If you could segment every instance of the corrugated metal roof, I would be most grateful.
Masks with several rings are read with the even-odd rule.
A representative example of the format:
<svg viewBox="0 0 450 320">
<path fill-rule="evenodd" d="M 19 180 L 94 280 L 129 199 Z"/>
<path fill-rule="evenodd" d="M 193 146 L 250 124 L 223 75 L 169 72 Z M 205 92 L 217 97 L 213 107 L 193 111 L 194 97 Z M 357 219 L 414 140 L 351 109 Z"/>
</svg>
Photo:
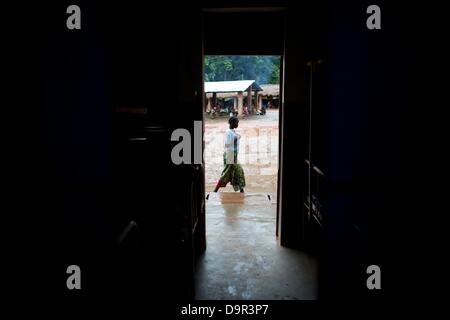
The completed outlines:
<svg viewBox="0 0 450 320">
<path fill-rule="evenodd" d="M 272 96 L 278 96 L 279 94 L 279 84 L 263 84 L 259 86 L 262 88 L 262 91 L 259 91 L 259 94 L 263 96 L 267 96 L 271 95 Z M 235 97 L 237 96 L 237 92 L 221 92 L 217 94 L 218 99 L 219 98 L 224 98 Z M 207 97 L 210 98 L 214 95 L 211 92 L 206 94 Z"/>
<path fill-rule="evenodd" d="M 233 92 L 246 91 L 252 85 L 252 90 L 256 91 L 260 91 L 263 89 L 257 84 L 256 84 L 255 80 L 241 80 L 237 81 L 225 81 L 209 82 L 205 82 L 205 93 L 212 92 Z"/>
</svg>

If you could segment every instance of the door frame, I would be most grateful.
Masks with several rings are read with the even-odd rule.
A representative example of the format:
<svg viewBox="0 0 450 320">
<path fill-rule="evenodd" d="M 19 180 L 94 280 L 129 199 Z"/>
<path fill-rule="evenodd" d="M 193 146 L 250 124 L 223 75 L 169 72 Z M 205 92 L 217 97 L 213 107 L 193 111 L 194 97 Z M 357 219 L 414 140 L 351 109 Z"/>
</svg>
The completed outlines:
<svg viewBox="0 0 450 320">
<path fill-rule="evenodd" d="M 280 36 L 283 42 L 283 47 L 281 52 L 273 53 L 274 56 L 280 56 L 280 97 L 279 114 L 278 127 L 279 131 L 278 138 L 278 151 L 277 196 L 276 222 L 275 229 L 275 236 L 280 244 L 286 243 L 283 239 L 285 235 L 282 231 L 281 225 L 283 222 L 283 212 L 281 204 L 283 190 L 282 186 L 283 168 L 283 161 L 284 147 L 283 143 L 284 135 L 284 95 L 285 53 L 286 15 L 285 8 L 273 7 L 275 8 L 203 8 L 202 17 L 202 24 L 201 73 L 202 82 L 200 87 L 202 88 L 201 95 L 199 94 L 201 102 L 196 106 L 202 110 L 202 124 L 203 122 L 202 137 L 203 145 L 202 150 L 202 154 L 204 154 L 205 143 L 204 142 L 204 108 L 205 103 L 204 86 L 204 75 L 205 39 L 204 35 L 205 25 L 204 20 L 205 14 L 212 13 L 242 13 L 249 12 L 253 13 L 264 12 L 282 12 L 283 16 L 283 24 Z M 203 197 L 203 204 L 205 200 L 205 193 L 204 186 L 205 180 L 204 157 L 202 157 L 203 161 L 202 165 Z M 201 225 L 206 226 L 206 210 L 204 208 L 199 218 Z M 198 250 L 206 250 L 206 228 L 205 226 L 202 238 L 205 238 L 200 242 L 205 244 L 202 248 L 198 248 Z M 249 54 L 242 54 L 237 51 L 234 55 L 251 55 Z M 229 53 L 223 53 L 225 56 Z M 263 55 L 270 55 L 268 54 L 260 54 Z M 204 204 L 203 208 L 207 207 Z"/>
</svg>

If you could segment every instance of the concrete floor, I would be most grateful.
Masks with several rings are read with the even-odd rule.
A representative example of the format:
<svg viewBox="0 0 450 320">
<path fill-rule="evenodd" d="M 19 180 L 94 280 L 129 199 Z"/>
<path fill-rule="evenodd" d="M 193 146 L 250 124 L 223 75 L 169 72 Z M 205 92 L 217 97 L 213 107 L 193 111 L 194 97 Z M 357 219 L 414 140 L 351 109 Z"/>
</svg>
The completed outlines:
<svg viewBox="0 0 450 320">
<path fill-rule="evenodd" d="M 196 275 L 196 300 L 220 300 L 224 299 L 235 300 L 257 299 L 266 300 L 308 300 L 317 298 L 317 264 L 315 258 L 298 251 L 282 247 L 277 242 L 275 235 L 276 211 L 276 201 L 272 198 L 270 202 L 266 194 L 259 193 L 248 194 L 220 192 L 211 194 L 206 202 L 207 244 L 207 249 L 204 255 L 200 260 Z"/>
</svg>

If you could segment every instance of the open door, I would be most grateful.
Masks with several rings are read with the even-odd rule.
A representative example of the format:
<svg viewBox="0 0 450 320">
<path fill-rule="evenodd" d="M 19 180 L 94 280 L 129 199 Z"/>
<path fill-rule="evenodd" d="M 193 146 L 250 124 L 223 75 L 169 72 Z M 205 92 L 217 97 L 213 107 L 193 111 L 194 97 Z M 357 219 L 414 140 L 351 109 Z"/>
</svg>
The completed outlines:
<svg viewBox="0 0 450 320">
<path fill-rule="evenodd" d="M 183 24 L 184 28 L 179 30 L 180 52 L 178 61 L 179 77 L 178 88 L 180 110 L 183 115 L 177 116 L 178 122 L 174 124 L 174 129 L 183 128 L 188 130 L 192 138 L 192 154 L 196 153 L 196 143 L 200 143 L 203 151 L 203 137 L 204 127 L 203 123 L 202 100 L 203 83 L 201 74 L 202 68 L 202 35 L 201 30 L 202 22 L 201 10 L 195 6 L 187 6 L 183 9 L 190 13 L 182 16 L 186 20 Z M 195 296 L 194 278 L 195 266 L 198 259 L 206 249 L 205 212 L 204 169 L 204 161 L 202 156 L 199 163 L 197 154 L 192 164 L 182 164 L 175 167 L 178 184 L 174 189 L 183 199 L 179 207 L 181 219 L 180 224 L 180 246 L 184 256 L 183 261 L 188 261 L 189 265 L 182 266 L 187 280 L 188 296 L 192 298 Z"/>
<path fill-rule="evenodd" d="M 306 63 L 309 73 L 308 118 L 308 150 L 306 158 L 303 165 L 306 172 L 306 176 L 303 200 L 304 209 L 306 214 L 303 215 L 303 241 L 307 249 L 316 252 L 321 248 L 324 236 L 323 206 L 325 195 L 325 175 L 323 171 L 324 165 L 323 161 L 324 157 L 324 149 L 325 143 L 324 139 L 325 125 L 325 115 L 323 107 L 323 72 L 322 68 L 323 60 L 315 59 L 317 60 L 311 60 Z"/>
</svg>

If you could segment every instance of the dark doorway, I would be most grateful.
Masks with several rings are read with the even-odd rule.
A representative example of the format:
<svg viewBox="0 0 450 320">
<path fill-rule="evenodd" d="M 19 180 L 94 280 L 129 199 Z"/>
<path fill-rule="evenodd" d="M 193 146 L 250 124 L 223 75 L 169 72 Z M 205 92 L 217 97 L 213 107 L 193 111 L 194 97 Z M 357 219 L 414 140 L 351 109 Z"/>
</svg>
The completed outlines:
<svg viewBox="0 0 450 320">
<path fill-rule="evenodd" d="M 196 299 L 317 299 L 316 259 L 303 252 L 281 247 L 279 226 L 281 211 L 277 201 L 282 191 L 278 183 L 281 174 L 280 162 L 277 161 L 277 172 L 275 192 L 264 199 L 232 192 L 215 194 L 208 189 L 208 181 L 215 178 L 206 176 L 206 215 L 200 219 L 206 219 L 206 253 L 198 260 L 196 278 Z M 284 12 L 278 9 L 259 11 L 219 10 L 205 10 L 203 18 L 203 51 L 204 59 L 226 55 L 253 55 L 280 56 L 279 91 L 278 97 L 266 97 L 265 105 L 270 101 L 269 108 L 276 109 L 279 116 L 278 121 L 280 132 L 277 136 L 278 142 L 276 153 L 282 157 L 283 72 L 284 62 Z M 229 107 L 226 100 L 216 94 L 205 95 L 203 105 L 204 117 L 211 117 L 211 109 L 217 105 L 222 109 Z M 258 29 L 267 26 L 270 30 L 261 40 Z M 235 100 L 228 103 L 236 107 L 240 104 Z M 245 21 L 250 24 L 237 24 L 232 22 Z M 273 211 L 273 220 L 267 219 Z M 255 237 L 248 237 L 253 231 Z M 208 132 L 204 132 L 204 137 L 208 137 Z M 241 110 L 232 110 L 239 114 Z M 226 119 L 229 114 L 222 114 Z M 266 201 L 263 205 L 258 200 Z"/>
</svg>

